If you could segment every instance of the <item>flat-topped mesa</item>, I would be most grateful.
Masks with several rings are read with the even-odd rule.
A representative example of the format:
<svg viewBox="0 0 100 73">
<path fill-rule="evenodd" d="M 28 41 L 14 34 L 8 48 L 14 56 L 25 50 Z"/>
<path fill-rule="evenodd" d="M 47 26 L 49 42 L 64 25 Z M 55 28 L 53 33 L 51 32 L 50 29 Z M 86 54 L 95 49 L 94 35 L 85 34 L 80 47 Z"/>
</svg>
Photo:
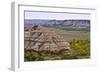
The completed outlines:
<svg viewBox="0 0 100 73">
<path fill-rule="evenodd" d="M 57 32 L 53 31 L 57 29 L 55 29 L 49 28 L 36 25 L 35 25 L 33 26 L 29 29 L 26 28 L 28 27 L 23 27 L 25 28 L 24 32 L 25 30 L 24 35 L 24 41 L 25 41 L 24 45 L 25 49 L 32 49 L 36 51 L 59 51 L 63 49 L 69 49 L 69 47 L 68 43 L 64 40 L 62 36 L 57 34 Z"/>
</svg>

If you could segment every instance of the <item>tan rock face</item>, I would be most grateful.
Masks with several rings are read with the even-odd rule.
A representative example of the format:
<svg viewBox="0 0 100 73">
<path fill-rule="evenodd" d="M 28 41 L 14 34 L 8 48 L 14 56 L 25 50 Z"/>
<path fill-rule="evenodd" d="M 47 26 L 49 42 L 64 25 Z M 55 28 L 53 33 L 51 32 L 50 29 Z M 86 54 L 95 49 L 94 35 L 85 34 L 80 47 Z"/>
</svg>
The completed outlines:
<svg viewBox="0 0 100 73">
<path fill-rule="evenodd" d="M 24 29 L 24 48 L 27 49 L 32 49 L 38 51 L 44 51 L 42 50 L 51 51 L 58 51 L 64 49 L 69 49 L 68 43 L 65 41 L 64 40 L 62 36 L 57 34 L 57 31 L 56 33 L 55 29 L 43 27 L 41 26 L 32 26 L 32 27 L 28 29 L 27 27 L 24 27 L 25 31 Z"/>
</svg>

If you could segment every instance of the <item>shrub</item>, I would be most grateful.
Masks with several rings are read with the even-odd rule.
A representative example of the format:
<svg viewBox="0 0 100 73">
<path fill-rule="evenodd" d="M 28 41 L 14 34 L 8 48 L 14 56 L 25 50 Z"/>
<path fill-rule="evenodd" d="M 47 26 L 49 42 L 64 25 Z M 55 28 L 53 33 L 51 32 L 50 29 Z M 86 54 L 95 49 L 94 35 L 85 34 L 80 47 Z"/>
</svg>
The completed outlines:
<svg viewBox="0 0 100 73">
<path fill-rule="evenodd" d="M 25 48 L 24 55 L 24 61 L 39 61 L 43 60 L 42 56 L 37 52 L 33 50 L 26 50 Z"/>
<path fill-rule="evenodd" d="M 69 42 L 70 44 L 70 48 L 76 51 L 77 55 L 80 56 L 90 56 L 90 41 L 88 40 L 74 40 L 76 39 L 73 40 Z"/>
</svg>

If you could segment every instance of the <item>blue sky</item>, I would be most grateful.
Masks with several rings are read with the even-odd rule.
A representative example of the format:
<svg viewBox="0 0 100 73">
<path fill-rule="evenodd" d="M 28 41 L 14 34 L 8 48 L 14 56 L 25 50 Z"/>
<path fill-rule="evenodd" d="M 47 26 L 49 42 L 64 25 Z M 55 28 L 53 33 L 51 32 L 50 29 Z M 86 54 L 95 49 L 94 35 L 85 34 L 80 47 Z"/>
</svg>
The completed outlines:
<svg viewBox="0 0 100 73">
<path fill-rule="evenodd" d="M 69 19 L 90 19 L 90 14 L 85 14 L 71 13 L 58 13 L 44 12 L 38 12 L 34 11 L 36 12 L 32 11 L 25 11 L 25 19 L 56 19 L 60 20 Z"/>
</svg>

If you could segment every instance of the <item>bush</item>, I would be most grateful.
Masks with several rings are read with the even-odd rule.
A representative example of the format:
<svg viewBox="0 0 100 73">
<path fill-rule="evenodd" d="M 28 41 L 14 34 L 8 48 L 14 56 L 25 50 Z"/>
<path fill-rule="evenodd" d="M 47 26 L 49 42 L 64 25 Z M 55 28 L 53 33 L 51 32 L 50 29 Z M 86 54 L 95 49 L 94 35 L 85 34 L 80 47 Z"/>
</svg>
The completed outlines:
<svg viewBox="0 0 100 73">
<path fill-rule="evenodd" d="M 25 48 L 24 55 L 24 61 L 39 61 L 43 60 L 42 56 L 37 52 L 33 50 L 26 50 Z"/>
<path fill-rule="evenodd" d="M 78 57 L 79 56 L 90 56 L 90 41 L 88 40 L 74 40 L 76 39 L 73 40 L 69 42 L 70 44 L 70 48 L 76 51 Z"/>
</svg>

